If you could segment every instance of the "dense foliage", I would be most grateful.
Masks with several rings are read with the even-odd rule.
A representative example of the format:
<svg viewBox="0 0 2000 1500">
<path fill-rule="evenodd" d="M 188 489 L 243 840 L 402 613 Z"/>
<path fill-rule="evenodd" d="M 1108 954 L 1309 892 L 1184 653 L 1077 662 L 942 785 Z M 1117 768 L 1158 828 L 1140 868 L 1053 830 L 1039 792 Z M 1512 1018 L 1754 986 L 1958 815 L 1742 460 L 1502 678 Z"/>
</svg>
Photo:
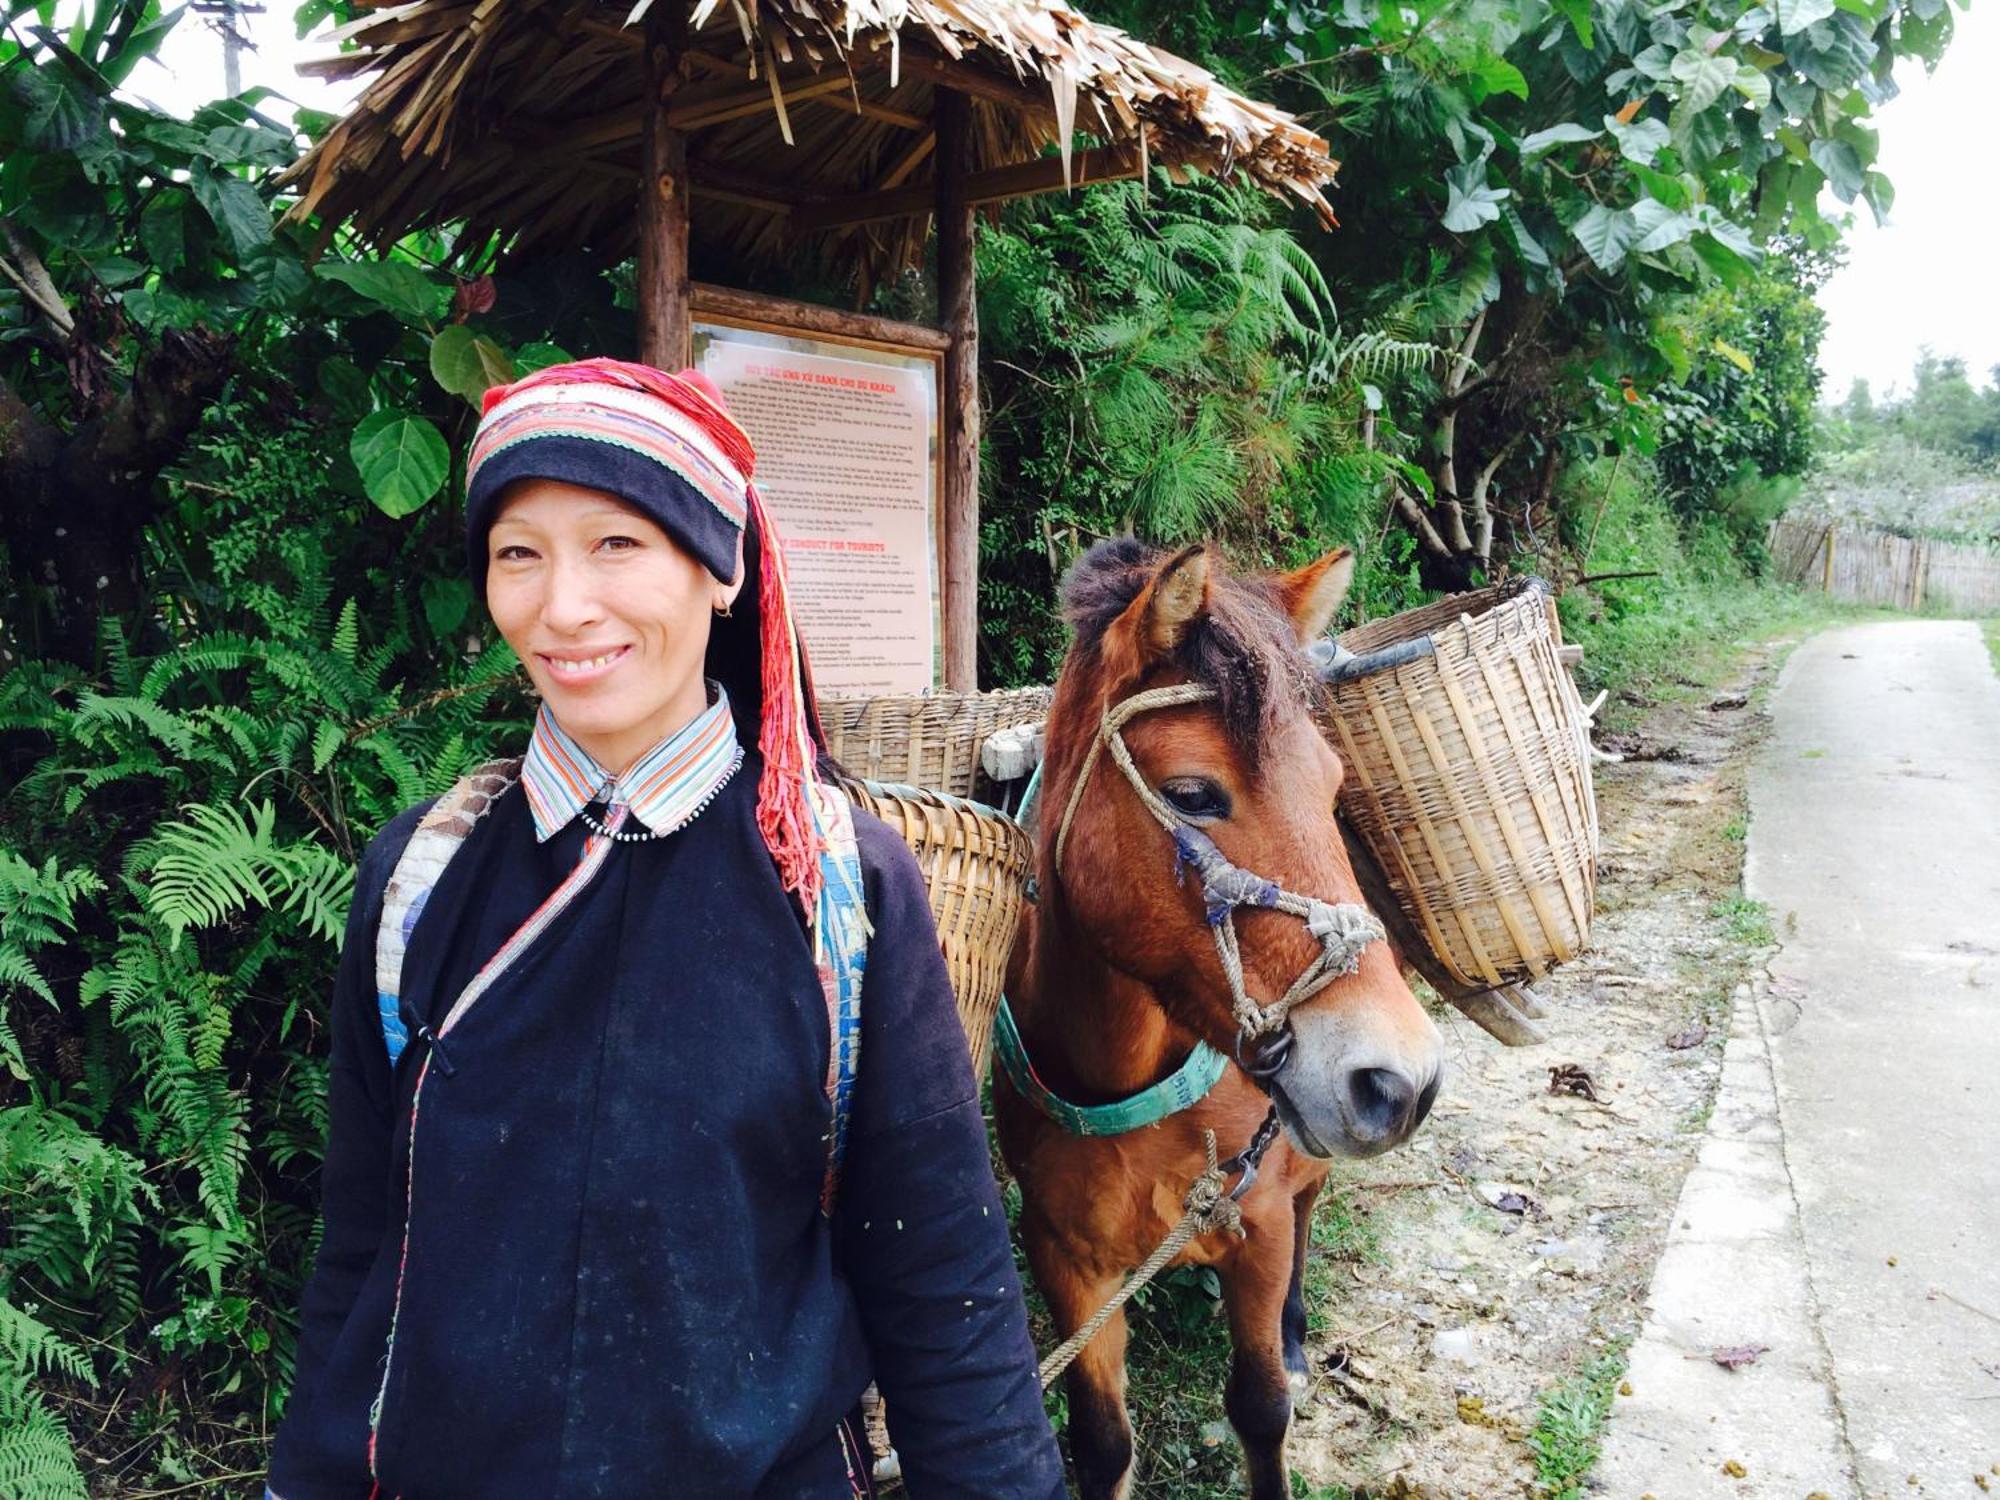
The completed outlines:
<svg viewBox="0 0 2000 1500">
<path fill-rule="evenodd" d="M 437 272 L 450 245 L 414 238 L 384 258 L 355 253 L 333 226 L 285 224 L 268 179 L 325 120 L 275 118 L 258 89 L 178 120 L 120 91 L 178 17 L 152 0 L 89 0 L 66 30 L 48 3 L 9 6 L 0 50 L 0 906 L 0 1494 L 86 1494 L 80 1445 L 98 1488 L 216 1485 L 253 1476 L 288 1387 L 297 1289 L 309 1262 L 324 1113 L 324 1001 L 358 850 L 387 817 L 518 735 L 527 707 L 518 676 L 462 580 L 454 499 L 477 396 L 490 383 L 574 352 L 630 352 L 629 270 L 547 263 L 461 280 Z M 1886 205 L 1867 118 L 1898 55 L 1934 59 L 1951 30 L 1943 0 L 1462 0 L 1206 3 L 1127 0 L 1102 12 L 1310 115 L 1347 163 L 1332 234 L 1224 183 L 1132 183 L 1014 205 L 980 234 L 986 432 L 981 659 L 990 682 L 1045 679 L 1063 644 L 1049 605 L 1055 576 L 1090 539 L 1130 528 L 1165 541 L 1215 535 L 1246 561 L 1290 562 L 1337 542 L 1363 551 L 1355 608 L 1374 615 L 1514 564 L 1554 576 L 1595 660 L 1643 668 L 1695 621 L 1693 580 L 1743 573 L 1764 519 L 1813 457 L 1814 290 L 1837 248 L 1818 193 Z M 1827 431 L 1837 458 L 1900 443 L 1959 466 L 1992 460 L 1992 403 L 1940 365 L 1902 403 L 1849 408 Z M 344 9 L 307 0 L 305 24 Z"/>
<path fill-rule="evenodd" d="M 1433 0 L 1419 4 L 1269 0 L 1263 7 L 1170 6 L 1127 0 L 1128 20 L 1307 111 L 1344 160 L 1340 231 L 1317 249 L 1337 304 L 1352 318 L 1448 349 L 1390 402 L 1431 482 L 1401 489 L 1397 507 L 1435 583 L 1463 586 L 1547 526 L 1561 466 L 1578 458 L 1656 442 L 1665 415 L 1653 402 L 1688 384 L 1715 343 L 1691 341 L 1682 304 L 1717 284 L 1743 286 L 1774 235 L 1788 234 L 1814 256 L 1835 246 L 1839 228 L 1821 214 L 1821 191 L 1886 212 L 1892 188 L 1877 170 L 1870 107 L 1892 93 L 1891 67 L 1900 56 L 1934 62 L 1952 32 L 1946 0 L 1671 1 L 1648 5 L 1585 0 Z"/>
</svg>

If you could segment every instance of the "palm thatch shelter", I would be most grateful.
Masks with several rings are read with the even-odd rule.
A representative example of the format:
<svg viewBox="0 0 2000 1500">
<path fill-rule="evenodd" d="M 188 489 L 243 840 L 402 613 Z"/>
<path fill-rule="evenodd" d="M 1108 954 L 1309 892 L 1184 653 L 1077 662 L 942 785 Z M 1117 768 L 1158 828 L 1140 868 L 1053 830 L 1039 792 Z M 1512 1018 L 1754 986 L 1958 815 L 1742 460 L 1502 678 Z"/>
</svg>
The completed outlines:
<svg viewBox="0 0 2000 1500">
<path fill-rule="evenodd" d="M 287 176 L 300 218 L 311 213 L 384 246 L 411 230 L 463 225 L 454 242 L 467 266 L 578 244 L 639 261 L 640 357 L 670 368 L 685 362 L 696 293 L 688 274 L 690 242 L 726 262 L 780 262 L 811 254 L 854 266 L 861 286 L 920 262 L 934 223 L 944 372 L 943 559 L 946 682 L 969 688 L 975 675 L 978 427 L 972 214 L 1006 198 L 1143 175 L 1149 167 L 1243 177 L 1322 213 L 1335 169 L 1324 142 L 1285 113 L 1227 90 L 1205 71 L 1051 0 L 647 0 L 630 9 L 600 0 L 408 0 L 379 6 L 333 35 L 353 48 L 307 70 L 328 77 L 375 74 L 356 106 Z M 800 309 L 799 326 L 865 333 L 870 320 L 831 309 Z"/>
</svg>

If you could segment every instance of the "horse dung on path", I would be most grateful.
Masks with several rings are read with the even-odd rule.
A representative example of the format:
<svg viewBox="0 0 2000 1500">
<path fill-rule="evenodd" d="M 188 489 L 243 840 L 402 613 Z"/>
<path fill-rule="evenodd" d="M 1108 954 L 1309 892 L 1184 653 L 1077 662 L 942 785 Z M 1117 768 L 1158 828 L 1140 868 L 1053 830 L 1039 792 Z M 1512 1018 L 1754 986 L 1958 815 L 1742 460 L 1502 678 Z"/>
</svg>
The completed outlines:
<svg viewBox="0 0 2000 1500">
<path fill-rule="evenodd" d="M 1284 576 L 1232 577 L 1200 546 L 1172 554 L 1121 538 L 1086 553 L 1064 582 L 1063 603 L 1076 635 L 1047 719 L 1036 903 L 1025 913 L 1010 962 L 993 1098 L 1001 1148 L 1024 1193 L 1019 1227 L 1031 1268 L 1066 1339 L 1100 1309 L 1181 1215 L 1183 1194 L 1205 1167 L 1204 1131 L 1227 1153 L 1257 1138 L 1269 1152 L 1235 1179 L 1244 1234 L 1199 1234 L 1173 1262 L 1213 1265 L 1220 1279 L 1234 1349 L 1225 1409 L 1243 1444 L 1253 1500 L 1288 1495 L 1284 1447 L 1295 1392 L 1305 1381 L 1302 1280 L 1312 1207 L 1333 1158 L 1373 1155 L 1403 1142 L 1424 1119 L 1442 1079 L 1442 1042 L 1362 900 L 1334 815 L 1342 765 L 1313 718 L 1318 685 L 1300 644 L 1322 632 L 1350 584 L 1354 561 L 1343 549 Z M 1123 1496 L 1129 1490 L 1134 1445 L 1124 1402 L 1126 1326 L 1120 1310 L 1082 1350 L 1067 1372 L 1072 1456 L 1084 1500 Z"/>
</svg>

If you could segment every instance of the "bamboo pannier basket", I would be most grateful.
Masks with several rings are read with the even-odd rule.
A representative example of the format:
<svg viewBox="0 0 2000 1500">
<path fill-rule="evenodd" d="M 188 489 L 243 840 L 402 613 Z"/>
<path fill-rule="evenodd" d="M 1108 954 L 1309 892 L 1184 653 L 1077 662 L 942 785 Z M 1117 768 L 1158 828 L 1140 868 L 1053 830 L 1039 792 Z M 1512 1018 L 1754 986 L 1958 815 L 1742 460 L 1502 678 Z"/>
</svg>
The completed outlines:
<svg viewBox="0 0 2000 1500">
<path fill-rule="evenodd" d="M 849 697 L 821 695 L 820 720 L 829 751 L 851 776 L 941 791 L 957 797 L 972 797 L 978 789 L 981 747 L 995 730 L 1046 718 L 1053 689 L 1039 686 L 979 693 L 938 692 L 917 696 Z"/>
<path fill-rule="evenodd" d="M 984 1078 L 989 1067 L 993 1025 L 1033 858 L 1033 847 L 1025 830 L 1009 816 L 968 799 L 913 786 L 851 780 L 844 783 L 856 802 L 899 833 L 912 850 L 923 873 L 976 1078 Z"/>
<path fill-rule="evenodd" d="M 1573 683 L 1556 655 L 1560 640 L 1551 597 L 1539 579 L 1525 578 L 1443 600 L 1345 633 L 1340 644 L 1359 655 L 1429 635 L 1436 650 L 1400 665 L 1330 685 L 1326 727 L 1346 764 L 1341 809 L 1379 864 L 1400 908 L 1451 976 L 1478 990 L 1537 977 L 1581 951 L 1589 938 L 1599 841 L 1585 715 Z"/>
</svg>

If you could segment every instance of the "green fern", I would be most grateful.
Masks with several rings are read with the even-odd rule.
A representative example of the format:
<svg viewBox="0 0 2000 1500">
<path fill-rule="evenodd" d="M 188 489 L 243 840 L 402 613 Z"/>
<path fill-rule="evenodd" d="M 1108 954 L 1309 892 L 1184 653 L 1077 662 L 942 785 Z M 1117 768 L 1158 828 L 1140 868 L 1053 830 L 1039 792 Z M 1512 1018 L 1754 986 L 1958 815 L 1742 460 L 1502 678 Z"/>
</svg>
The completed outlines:
<svg viewBox="0 0 2000 1500">
<path fill-rule="evenodd" d="M 151 840 L 153 877 L 146 897 L 149 911 L 162 922 L 175 942 L 188 928 L 216 926 L 251 904 L 299 914 L 311 933 L 329 941 L 339 939 L 352 886 L 352 870 L 321 847 L 307 843 L 280 846 L 275 837 L 277 814 L 274 804 L 266 800 L 243 809 L 194 804 L 183 809 L 188 821 L 160 824 Z M 422 786 L 414 767 L 407 767 L 413 782 Z"/>
<path fill-rule="evenodd" d="M 33 1497 L 37 1500 L 88 1500 L 88 1489 L 76 1461 L 69 1434 L 61 1422 L 23 1378 L 11 1372 L 0 1369 L 0 1495 Z"/>
</svg>

